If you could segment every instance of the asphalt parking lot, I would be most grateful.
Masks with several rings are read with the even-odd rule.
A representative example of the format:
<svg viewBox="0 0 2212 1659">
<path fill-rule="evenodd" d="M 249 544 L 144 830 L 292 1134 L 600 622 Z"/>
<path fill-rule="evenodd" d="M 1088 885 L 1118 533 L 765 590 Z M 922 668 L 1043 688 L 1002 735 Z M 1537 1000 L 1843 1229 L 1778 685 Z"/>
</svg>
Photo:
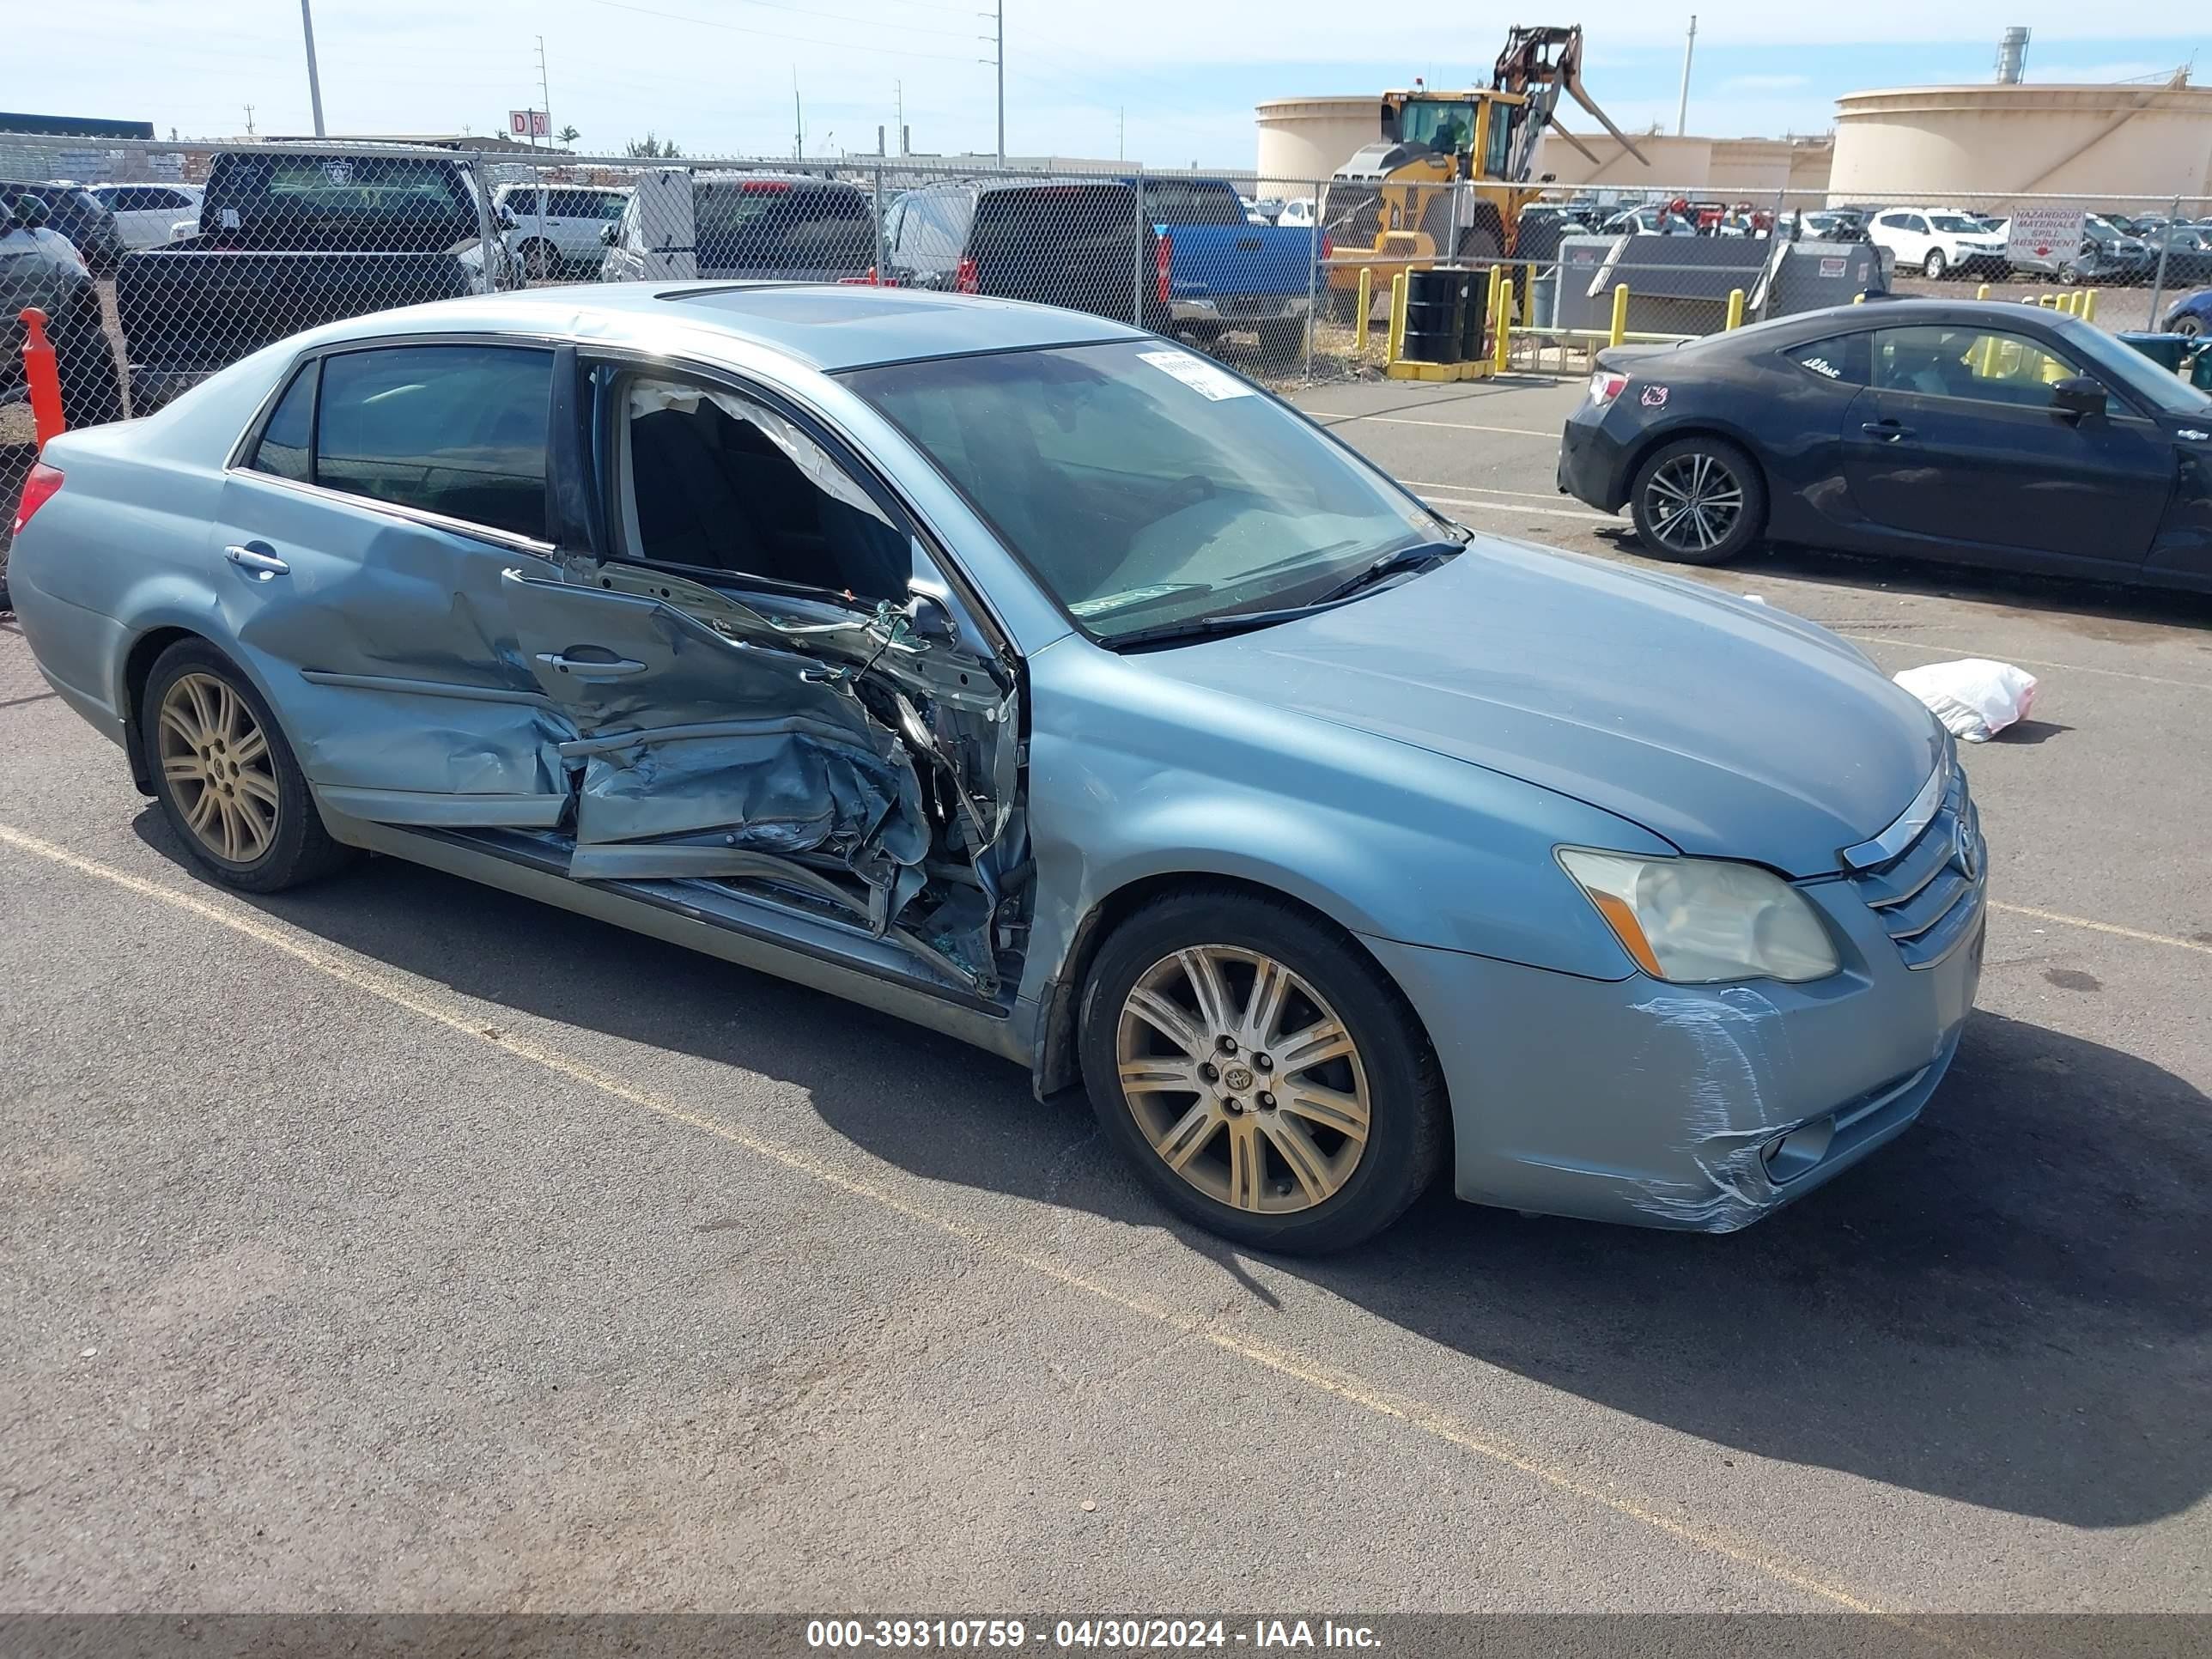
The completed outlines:
<svg viewBox="0 0 2212 1659">
<path fill-rule="evenodd" d="M 1995 903 L 1981 1000 L 1954 1072 L 1918 1127 L 1862 1168 L 1747 1232 L 1716 1239 L 1531 1219 L 1431 1199 L 1375 1246 L 1316 1263 L 1252 1258 L 1170 1224 L 1115 1163 L 1079 1102 L 1037 1105 L 1022 1073 L 921 1030 L 595 924 L 385 860 L 326 885 L 253 902 L 200 882 L 114 752 L 46 692 L 11 623 L 0 623 L 0 825 L 4 1389 L 0 1608 L 16 1609 L 1064 1608 L 2212 1611 L 2212 605 L 1779 551 L 1704 579 L 1832 625 L 1891 669 L 1966 654 L 2005 658 L 2041 678 L 2033 724 L 1966 756 L 1992 848 Z M 1621 560 L 1612 522 L 1553 492 L 1556 431 L 1580 383 L 1334 386 L 1298 400 L 1358 447 L 1479 528 Z"/>
</svg>

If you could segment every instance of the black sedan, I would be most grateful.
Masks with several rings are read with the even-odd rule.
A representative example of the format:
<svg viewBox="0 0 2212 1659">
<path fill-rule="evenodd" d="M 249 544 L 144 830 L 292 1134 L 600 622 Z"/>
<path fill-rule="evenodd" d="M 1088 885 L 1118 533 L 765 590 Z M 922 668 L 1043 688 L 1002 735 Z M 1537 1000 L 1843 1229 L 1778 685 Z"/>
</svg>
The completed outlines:
<svg viewBox="0 0 2212 1659">
<path fill-rule="evenodd" d="M 1735 558 L 1765 539 L 1863 554 L 1920 557 L 2212 592 L 2212 398 L 2094 325 L 2040 307 L 1997 302 L 1873 300 L 1772 321 L 1674 346 L 1623 346 L 1600 352 L 1587 398 L 1566 422 L 1559 461 L 1559 489 L 1609 513 L 1628 507 L 1643 547 L 1665 560 L 1710 565 Z"/>
</svg>

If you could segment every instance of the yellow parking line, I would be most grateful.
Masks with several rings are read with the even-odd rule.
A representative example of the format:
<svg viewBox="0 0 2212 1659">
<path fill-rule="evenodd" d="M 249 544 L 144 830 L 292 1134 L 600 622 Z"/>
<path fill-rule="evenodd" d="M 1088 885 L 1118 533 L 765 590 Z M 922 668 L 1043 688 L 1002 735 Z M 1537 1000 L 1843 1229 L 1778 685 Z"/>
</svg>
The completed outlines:
<svg viewBox="0 0 2212 1659">
<path fill-rule="evenodd" d="M 2154 945 L 2212 956 L 2212 944 L 2147 931 L 1997 900 L 1989 900 L 1988 908 L 2038 920 Z"/>
<path fill-rule="evenodd" d="M 661 1118 L 719 1138 L 776 1164 L 965 1243 L 979 1251 L 1155 1322 L 1376 1415 L 1407 1424 L 1429 1436 L 1650 1528 L 1666 1536 L 1736 1563 L 1832 1606 L 1910 1624 L 1757 1542 L 1664 1513 L 1656 1500 L 1626 1492 L 1598 1477 L 1585 1476 L 1412 1398 L 1253 1336 L 1214 1328 L 1207 1318 L 1097 1280 L 1002 1241 L 967 1220 L 933 1210 L 794 1149 L 765 1140 L 540 1044 L 493 1027 L 459 1008 L 444 1006 L 396 975 L 364 966 L 230 902 L 167 886 L 83 856 L 9 825 L 0 824 L 0 843 L 230 929 L 355 989 Z M 1938 1632 L 1911 1627 L 1944 1645 L 1954 1645 Z"/>
</svg>

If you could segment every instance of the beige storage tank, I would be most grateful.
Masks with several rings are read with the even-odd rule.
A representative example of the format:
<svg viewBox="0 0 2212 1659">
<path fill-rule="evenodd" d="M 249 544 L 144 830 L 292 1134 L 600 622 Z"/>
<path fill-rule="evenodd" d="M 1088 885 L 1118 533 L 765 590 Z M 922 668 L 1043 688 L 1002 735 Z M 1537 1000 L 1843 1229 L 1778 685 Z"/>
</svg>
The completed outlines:
<svg viewBox="0 0 2212 1659">
<path fill-rule="evenodd" d="M 1995 83 L 1865 91 L 1840 97 L 1829 185 L 1831 201 L 1874 203 L 1902 198 L 1973 204 L 2016 194 L 2067 194 L 2094 198 L 2202 197 L 2212 157 L 2212 89 L 2184 85 Z"/>
<path fill-rule="evenodd" d="M 1316 181 L 1327 181 L 1358 149 L 1380 140 L 1382 97 L 1378 94 L 1276 99 L 1256 105 L 1258 194 L 1261 196 L 1310 197 Z"/>
</svg>

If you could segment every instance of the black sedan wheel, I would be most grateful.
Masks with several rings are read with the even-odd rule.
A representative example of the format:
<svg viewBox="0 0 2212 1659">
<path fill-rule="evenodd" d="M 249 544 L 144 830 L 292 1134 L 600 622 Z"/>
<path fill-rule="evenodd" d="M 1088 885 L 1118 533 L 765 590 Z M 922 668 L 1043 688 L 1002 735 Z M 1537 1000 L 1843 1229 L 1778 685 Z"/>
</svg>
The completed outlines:
<svg viewBox="0 0 2212 1659">
<path fill-rule="evenodd" d="M 1653 452 L 1638 469 L 1631 491 L 1631 510 L 1639 538 L 1650 552 L 1672 562 L 1716 565 L 1740 556 L 1758 538 L 1765 520 L 1766 500 L 1764 482 L 1756 464 L 1737 447 L 1718 438 L 1698 435 L 1672 441 Z"/>
</svg>

